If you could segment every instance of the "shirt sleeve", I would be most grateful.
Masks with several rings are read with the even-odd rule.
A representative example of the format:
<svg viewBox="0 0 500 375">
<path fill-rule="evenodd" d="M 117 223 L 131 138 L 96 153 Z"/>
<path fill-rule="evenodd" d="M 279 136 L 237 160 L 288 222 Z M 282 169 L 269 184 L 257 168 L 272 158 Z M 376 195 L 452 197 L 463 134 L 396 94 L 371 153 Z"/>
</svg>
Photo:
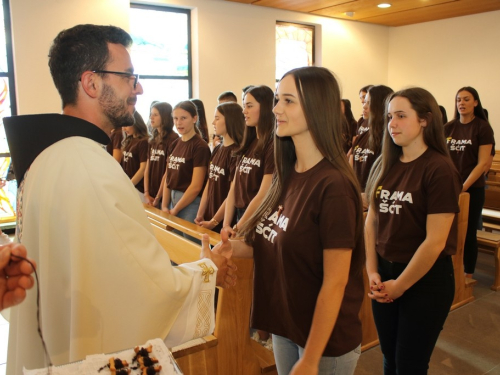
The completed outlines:
<svg viewBox="0 0 500 375">
<path fill-rule="evenodd" d="M 208 167 L 210 159 L 211 154 L 210 153 L 210 149 L 208 145 L 205 141 L 201 140 L 202 141 L 197 143 L 196 148 L 194 155 L 193 162 L 193 168 L 198 167 Z"/>
<path fill-rule="evenodd" d="M 319 223 L 321 242 L 324 249 L 348 248 L 352 249 L 355 247 L 356 219 L 356 208 L 354 192 L 343 182 L 343 186 L 340 184 L 330 184 L 325 193 L 324 197 L 321 201 L 320 213 L 319 218 Z M 345 194 L 339 194 L 339 187 L 346 190 Z"/>
<path fill-rule="evenodd" d="M 275 169 L 274 158 L 274 142 L 269 142 L 265 151 L 264 160 L 264 175 L 269 174 L 273 174 Z"/>
<path fill-rule="evenodd" d="M 486 122 L 481 122 L 481 126 L 479 130 L 479 145 L 491 145 L 495 143 L 494 139 L 494 135 L 492 127 Z"/>
<path fill-rule="evenodd" d="M 426 180 L 427 210 L 427 214 L 446 213 L 454 213 L 459 212 L 459 208 L 458 203 L 459 195 L 462 189 L 462 185 L 460 176 L 454 167 L 451 163 L 441 163 L 433 168 L 429 168 L 429 173 Z"/>
<path fill-rule="evenodd" d="M 140 163 L 146 162 L 148 158 L 149 150 L 149 144 L 147 139 L 143 139 L 139 144 L 138 147 L 139 159 Z"/>
</svg>

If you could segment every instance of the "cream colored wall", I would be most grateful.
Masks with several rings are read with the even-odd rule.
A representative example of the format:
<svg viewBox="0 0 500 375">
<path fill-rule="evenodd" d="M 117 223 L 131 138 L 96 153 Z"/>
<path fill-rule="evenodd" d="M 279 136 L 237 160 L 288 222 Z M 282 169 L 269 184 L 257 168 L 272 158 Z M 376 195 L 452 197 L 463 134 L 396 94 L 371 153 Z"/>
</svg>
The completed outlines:
<svg viewBox="0 0 500 375">
<path fill-rule="evenodd" d="M 275 56 L 275 24 L 276 20 L 314 24 L 321 28 L 317 63 L 334 71 L 341 80 L 345 97 L 351 99 L 355 114 L 359 114 L 361 109 L 357 95 L 360 87 L 368 83 L 387 83 L 389 39 L 389 29 L 385 27 L 325 18 L 298 13 L 217 0 L 155 0 L 147 3 L 192 8 L 193 66 L 193 95 L 204 100 L 210 123 L 217 96 L 223 91 L 230 90 L 241 96 L 241 88 L 249 84 L 264 84 L 274 87 Z M 11 2 L 13 25 L 16 79 L 20 114 L 60 111 L 60 102 L 52 82 L 47 65 L 47 54 L 52 40 L 60 30 L 81 23 L 113 24 L 127 29 L 129 2 L 124 0 L 16 0 Z"/>
<path fill-rule="evenodd" d="M 360 113 L 361 107 L 358 97 L 358 89 L 369 82 L 387 83 L 388 51 L 388 28 L 380 26 L 331 19 L 299 13 L 218 0 L 155 0 L 146 3 L 190 8 L 195 9 L 198 29 L 193 29 L 193 40 L 197 47 L 193 49 L 193 64 L 199 68 L 195 73 L 193 95 L 204 101 L 208 119 L 211 123 L 212 112 L 217 103 L 216 98 L 223 91 L 233 91 L 241 99 L 241 89 L 250 84 L 265 84 L 274 88 L 275 80 L 275 24 L 277 20 L 312 24 L 321 29 L 317 55 L 321 57 L 317 63 L 334 71 L 341 80 L 345 97 L 351 99 L 356 114 Z M 366 56 L 374 56 L 372 63 L 368 64 Z"/>
<path fill-rule="evenodd" d="M 500 84 L 500 50 L 498 42 L 500 38 L 500 11 L 496 11 L 474 15 L 395 28 L 389 30 L 389 49 L 388 82 L 395 90 L 410 85 L 425 87 L 435 96 L 438 102 L 446 108 L 449 119 L 453 117 L 454 109 L 454 98 L 457 90 L 464 86 L 471 86 L 478 90 L 483 106 L 488 109 L 491 123 L 497 135 L 497 142 L 500 142 L 500 107 L 497 101 Z"/>
<path fill-rule="evenodd" d="M 48 52 L 52 41 L 61 30 L 83 23 L 105 24 L 112 24 L 128 30 L 129 0 L 29 0 L 10 0 L 12 25 L 16 87 L 18 110 L 18 114 L 57 112 L 61 111 L 60 99 L 52 81 L 47 63 L 48 59 Z"/>
</svg>

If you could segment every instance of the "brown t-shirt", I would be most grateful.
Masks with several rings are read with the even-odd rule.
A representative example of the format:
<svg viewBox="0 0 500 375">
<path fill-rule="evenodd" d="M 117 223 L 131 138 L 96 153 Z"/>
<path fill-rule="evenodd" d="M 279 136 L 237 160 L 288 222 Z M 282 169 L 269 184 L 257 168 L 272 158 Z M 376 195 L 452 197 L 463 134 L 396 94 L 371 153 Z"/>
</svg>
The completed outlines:
<svg viewBox="0 0 500 375">
<path fill-rule="evenodd" d="M 364 192 L 366 184 L 371 168 L 376 160 L 380 154 L 380 152 L 376 152 L 370 148 L 369 143 L 369 132 L 364 132 L 363 134 L 357 137 L 353 144 L 352 150 L 353 160 L 353 167 L 361 187 L 361 190 Z"/>
<path fill-rule="evenodd" d="M 357 136 L 361 135 L 364 133 L 368 132 L 369 128 L 368 121 L 368 119 L 364 119 L 362 116 L 358 121 Z"/>
<path fill-rule="evenodd" d="M 107 150 L 110 155 L 113 155 L 113 150 L 116 149 L 121 149 L 121 144 L 123 140 L 123 132 L 121 128 L 120 129 L 116 129 L 111 133 L 110 137 L 110 141 L 106 147 Z"/>
<path fill-rule="evenodd" d="M 377 188 L 376 199 L 376 207 L 378 218 L 378 228 L 376 249 L 380 256 L 389 261 L 408 264 L 415 253 L 426 237 L 427 214 L 454 213 L 459 212 L 458 200 L 462 187 L 459 174 L 449 157 L 443 155 L 429 147 L 420 157 L 410 163 L 397 162 L 390 170 L 385 178 Z M 456 252 L 457 227 L 455 219 L 444 249 L 440 256 L 451 255 Z"/>
<path fill-rule="evenodd" d="M 479 147 L 483 145 L 494 145 L 494 137 L 493 130 L 489 123 L 477 117 L 467 124 L 462 124 L 459 119 L 452 120 L 445 125 L 444 129 L 447 140 L 448 147 L 450 151 L 450 155 L 464 182 L 478 163 Z M 481 187 L 485 186 L 485 176 L 481 175 L 470 187 Z"/>
<path fill-rule="evenodd" d="M 257 145 L 258 139 L 255 139 L 250 145 L 248 149 L 243 156 L 239 158 L 236 170 L 235 179 L 235 208 L 246 208 L 258 192 L 265 174 L 273 174 L 274 170 L 274 141 L 269 141 L 259 155 L 254 152 Z"/>
<path fill-rule="evenodd" d="M 148 139 L 142 139 L 132 138 L 128 144 L 123 150 L 123 156 L 121 165 L 127 175 L 131 178 L 135 175 L 138 170 L 139 170 L 140 164 L 147 161 L 148 143 Z M 144 184 L 142 178 L 135 186 L 140 192 L 144 193 Z"/>
<path fill-rule="evenodd" d="M 225 147 L 221 144 L 214 149 L 210 160 L 208 174 L 207 208 L 204 215 L 205 220 L 209 220 L 214 217 L 220 207 L 226 198 L 229 192 L 231 182 L 234 176 L 237 158 L 231 154 L 238 148 L 236 144 Z"/>
<path fill-rule="evenodd" d="M 167 164 L 167 187 L 170 189 L 185 192 L 191 183 L 193 174 L 194 167 L 208 167 L 210 156 L 210 150 L 208 144 L 202 139 L 200 135 L 196 134 L 189 140 L 184 142 L 181 137 L 173 142 L 168 153 Z M 203 192 L 203 187 L 199 195 L 201 196 Z"/>
<path fill-rule="evenodd" d="M 327 249 L 354 248 L 356 241 L 355 235 L 356 221 L 356 189 L 328 160 L 324 159 L 305 173 L 292 172 L 286 183 L 278 204 L 257 227 L 253 244 L 255 265 L 254 282 L 254 296 L 252 314 L 252 327 L 288 338 L 298 345 L 304 347 L 311 328 L 316 303 L 323 281 L 323 251 Z M 359 314 L 364 292 L 362 275 L 354 276 L 351 270 L 335 327 L 323 354 L 325 356 L 339 356 L 356 348 L 361 342 L 361 325 Z"/>
<path fill-rule="evenodd" d="M 148 194 L 154 198 L 158 195 L 161 182 L 166 170 L 166 155 L 169 148 L 173 141 L 174 141 L 180 136 L 173 131 L 168 134 L 167 139 L 159 141 L 153 140 L 149 143 L 148 153 L 149 167 L 149 181 Z"/>
</svg>

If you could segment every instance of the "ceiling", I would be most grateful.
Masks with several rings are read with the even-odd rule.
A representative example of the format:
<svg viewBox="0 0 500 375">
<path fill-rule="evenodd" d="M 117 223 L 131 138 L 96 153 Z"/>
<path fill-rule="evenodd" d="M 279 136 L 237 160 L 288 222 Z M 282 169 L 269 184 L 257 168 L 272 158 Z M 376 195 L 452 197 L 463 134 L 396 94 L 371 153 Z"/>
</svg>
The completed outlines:
<svg viewBox="0 0 500 375">
<path fill-rule="evenodd" d="M 388 26 L 401 26 L 468 15 L 491 11 L 500 10 L 500 0 L 225 0 L 229 1 L 276 8 L 335 18 L 345 19 Z M 376 6 L 384 1 L 393 5 L 389 8 L 381 9 Z"/>
</svg>

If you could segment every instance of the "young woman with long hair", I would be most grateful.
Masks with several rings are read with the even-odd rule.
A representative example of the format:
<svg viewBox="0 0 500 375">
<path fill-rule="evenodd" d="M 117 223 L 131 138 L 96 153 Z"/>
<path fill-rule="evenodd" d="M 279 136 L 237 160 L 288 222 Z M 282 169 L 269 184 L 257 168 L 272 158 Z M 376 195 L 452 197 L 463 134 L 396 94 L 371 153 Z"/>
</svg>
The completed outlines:
<svg viewBox="0 0 500 375">
<path fill-rule="evenodd" d="M 131 126 L 123 127 L 126 137 L 123 141 L 122 145 L 123 157 L 121 163 L 122 167 L 138 191 L 142 201 L 145 202 L 144 195 L 144 175 L 146 167 L 148 146 L 148 135 L 146 124 L 138 112 L 134 112 L 135 123 Z"/>
<path fill-rule="evenodd" d="M 199 99 L 191 99 L 191 100 L 195 105 L 197 109 L 198 116 L 198 120 L 196 125 L 203 140 L 205 140 L 208 144 L 209 142 L 209 134 L 207 122 L 206 117 L 205 108 L 203 102 Z"/>
<path fill-rule="evenodd" d="M 121 163 L 121 161 L 123 157 L 122 145 L 123 139 L 123 131 L 122 127 L 117 127 L 112 130 L 110 137 L 110 141 L 106 147 L 107 150 L 109 154 L 113 156 L 118 163 Z"/>
<path fill-rule="evenodd" d="M 429 360 L 454 298 L 454 274 L 451 256 L 456 251 L 457 229 L 453 223 L 455 215 L 459 210 L 458 201 L 461 190 L 460 177 L 448 154 L 439 107 L 433 96 L 423 88 L 409 88 L 393 94 L 388 98 L 382 154 L 373 166 L 366 188 L 366 193 L 370 203 L 365 226 L 366 268 L 370 286 L 373 312 L 384 360 L 384 375 L 403 374 L 422 375 L 427 373 Z"/>
<path fill-rule="evenodd" d="M 363 111 L 368 113 L 368 131 L 357 137 L 353 143 L 352 150 L 352 154 L 350 160 L 360 184 L 362 193 L 364 193 L 367 179 L 373 164 L 380 154 L 382 146 L 382 140 L 384 132 L 384 122 L 385 104 L 386 98 L 394 91 L 390 88 L 383 85 L 369 87 L 363 107 Z M 365 208 L 367 207 L 367 203 L 365 199 Z"/>
<path fill-rule="evenodd" d="M 241 227 L 255 211 L 263 200 L 270 186 L 274 169 L 274 149 L 273 142 L 274 116 L 272 110 L 274 98 L 274 92 L 267 86 L 251 86 L 244 94 L 243 114 L 245 118 L 245 128 L 242 142 L 239 149 L 236 153 L 239 159 L 235 175 L 226 202 L 223 226 L 234 237 L 237 229 Z M 233 228 L 231 224 L 236 212 L 237 223 Z"/>
<path fill-rule="evenodd" d="M 174 123 L 181 137 L 173 142 L 167 154 L 167 165 L 161 206 L 164 211 L 188 221 L 193 222 L 197 214 L 207 174 L 207 168 L 210 157 L 210 150 L 208 144 L 202 139 L 196 126 L 198 118 L 196 106 L 190 101 L 182 101 L 175 106 L 172 114 Z M 182 234 L 187 238 L 192 239 L 192 237 Z"/>
<path fill-rule="evenodd" d="M 362 204 L 358 182 L 342 150 L 341 141 L 342 130 L 339 86 L 334 76 L 326 68 L 306 67 L 293 70 L 285 74 L 278 86 L 274 111 L 276 118 L 275 151 L 276 169 L 270 189 L 264 201 L 239 231 L 245 240 L 227 240 L 223 235 L 223 242 L 213 249 L 217 252 L 233 251 L 234 256 L 253 256 L 255 261 L 252 327 L 273 333 L 273 349 L 279 374 L 323 374 L 352 375 L 360 354 L 361 328 L 359 313 L 363 297 L 363 283 L 362 270 L 364 262 Z"/>
<path fill-rule="evenodd" d="M 235 173 L 237 157 L 233 154 L 240 146 L 243 136 L 245 125 L 241 106 L 233 102 L 226 102 L 218 105 L 215 111 L 213 124 L 214 128 L 214 135 L 222 137 L 222 143 L 214 148 L 210 161 L 208 173 L 208 180 L 204 190 L 197 216 L 194 223 L 217 232 L 221 232 L 225 211 L 225 202 Z"/>
<path fill-rule="evenodd" d="M 463 182 L 462 190 L 468 192 L 470 196 L 468 224 L 464 250 L 464 270 L 467 277 L 471 277 L 475 270 L 478 250 L 477 241 L 477 229 L 482 213 L 485 197 L 485 173 L 488 168 L 492 152 L 494 155 L 493 144 L 495 143 L 493 131 L 483 110 L 479 96 L 476 90 L 471 87 L 463 87 L 457 91 L 454 119 L 445 125 L 444 129 L 451 158 L 461 175 Z"/>
<path fill-rule="evenodd" d="M 353 142 L 356 136 L 357 132 L 357 122 L 354 118 L 351 108 L 351 102 L 347 99 L 342 99 L 341 104 L 341 109 L 344 116 L 343 119 L 343 149 L 347 155 L 352 146 L 352 142 Z"/>
<path fill-rule="evenodd" d="M 165 102 L 156 102 L 151 106 L 150 117 L 150 123 L 153 130 L 148 149 L 148 155 L 144 179 L 145 192 L 144 193 L 146 202 L 158 208 L 163 194 L 163 178 L 166 168 L 166 155 L 170 146 L 179 136 L 173 129 L 172 108 L 170 104 Z"/>
</svg>

